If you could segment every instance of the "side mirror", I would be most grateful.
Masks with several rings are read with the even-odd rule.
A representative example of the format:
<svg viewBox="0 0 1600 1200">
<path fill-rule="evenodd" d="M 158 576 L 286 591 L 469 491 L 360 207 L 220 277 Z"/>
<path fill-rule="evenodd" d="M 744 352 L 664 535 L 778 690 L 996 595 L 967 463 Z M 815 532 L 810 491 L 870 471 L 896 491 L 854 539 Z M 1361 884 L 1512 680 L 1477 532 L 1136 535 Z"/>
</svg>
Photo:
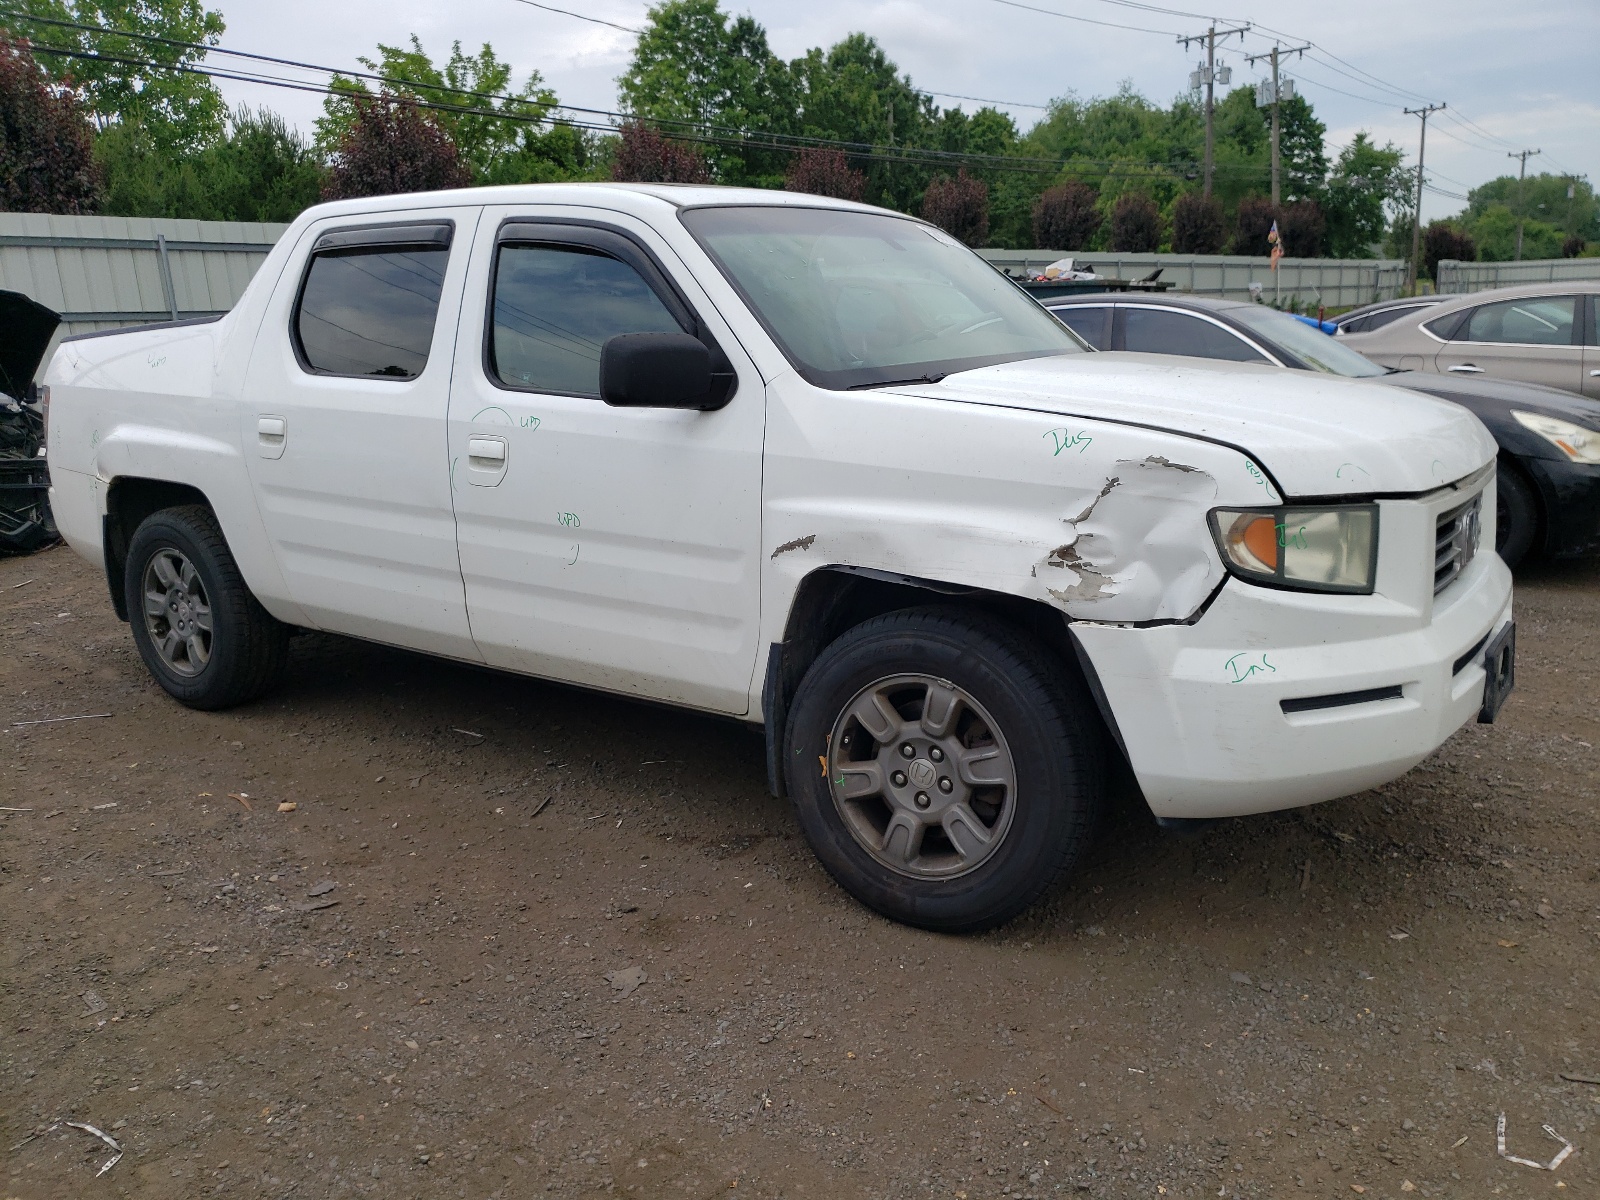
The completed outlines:
<svg viewBox="0 0 1600 1200">
<path fill-rule="evenodd" d="M 710 351 L 697 339 L 685 333 L 632 333 L 613 336 L 603 344 L 598 381 L 602 400 L 611 406 L 701 409 L 716 406 L 716 399 L 710 394 L 713 380 Z"/>
</svg>

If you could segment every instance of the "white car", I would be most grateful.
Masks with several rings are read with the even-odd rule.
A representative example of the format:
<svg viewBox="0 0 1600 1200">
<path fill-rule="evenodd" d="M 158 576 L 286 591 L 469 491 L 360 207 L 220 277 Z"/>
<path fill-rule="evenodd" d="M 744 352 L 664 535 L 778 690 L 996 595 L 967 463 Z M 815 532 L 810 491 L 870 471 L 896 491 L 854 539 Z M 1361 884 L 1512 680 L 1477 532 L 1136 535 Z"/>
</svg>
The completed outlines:
<svg viewBox="0 0 1600 1200">
<path fill-rule="evenodd" d="M 257 698 L 282 677 L 290 628 L 318 629 L 764 724 L 772 789 L 791 798 L 810 844 L 841 885 L 883 914 L 932 929 L 980 930 L 1018 914 L 1075 861 L 1091 833 L 1116 756 L 1124 757 L 1157 819 L 1177 823 L 1316 803 L 1395 779 L 1471 719 L 1490 720 L 1512 681 L 1511 579 L 1493 547 L 1495 441 L 1464 408 L 1369 382 L 1164 356 L 1098 355 L 981 259 L 926 222 L 860 205 L 767 191 L 665 186 L 547 185 L 384 197 L 308 209 L 282 237 L 233 311 L 219 320 L 75 337 L 62 344 L 47 373 L 52 501 L 65 539 L 98 564 L 150 672 L 181 703 L 211 709 Z"/>
</svg>

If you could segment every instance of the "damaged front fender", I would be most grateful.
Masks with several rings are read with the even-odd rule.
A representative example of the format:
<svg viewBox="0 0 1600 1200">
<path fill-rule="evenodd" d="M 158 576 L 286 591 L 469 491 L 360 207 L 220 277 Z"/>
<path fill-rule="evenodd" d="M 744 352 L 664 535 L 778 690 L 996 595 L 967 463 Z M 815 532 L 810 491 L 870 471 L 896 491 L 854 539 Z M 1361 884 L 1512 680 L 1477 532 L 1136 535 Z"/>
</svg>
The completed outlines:
<svg viewBox="0 0 1600 1200">
<path fill-rule="evenodd" d="M 790 376 L 774 381 L 770 394 L 763 529 L 767 612 L 783 615 L 804 575 L 829 566 L 885 572 L 1017 596 L 1050 605 L 1077 620 L 1117 623 L 1185 620 L 1201 609 L 1225 573 L 1208 529 L 1208 511 L 1219 505 L 1267 505 L 1281 500 L 1273 481 L 1250 457 L 1233 447 L 1165 430 L 1085 419 L 1063 426 L 1060 415 L 911 395 L 829 393 Z"/>
</svg>

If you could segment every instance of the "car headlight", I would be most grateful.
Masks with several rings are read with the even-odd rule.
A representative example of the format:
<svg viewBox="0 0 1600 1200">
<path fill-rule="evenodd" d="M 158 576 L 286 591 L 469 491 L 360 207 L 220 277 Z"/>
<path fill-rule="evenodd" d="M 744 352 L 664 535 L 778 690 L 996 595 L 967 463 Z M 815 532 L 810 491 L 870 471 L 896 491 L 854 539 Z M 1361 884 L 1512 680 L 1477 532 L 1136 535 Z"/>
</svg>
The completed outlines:
<svg viewBox="0 0 1600 1200">
<path fill-rule="evenodd" d="M 1512 414 L 1519 424 L 1542 437 L 1564 452 L 1573 461 L 1588 464 L 1600 464 L 1600 433 L 1556 418 L 1513 409 Z"/>
<path fill-rule="evenodd" d="M 1266 509 L 1214 509 L 1210 515 L 1212 530 L 1225 564 L 1232 573 L 1252 582 L 1300 590 L 1365 594 L 1373 592 L 1377 552 L 1378 512 L 1376 504 L 1329 507 L 1281 507 Z"/>
</svg>

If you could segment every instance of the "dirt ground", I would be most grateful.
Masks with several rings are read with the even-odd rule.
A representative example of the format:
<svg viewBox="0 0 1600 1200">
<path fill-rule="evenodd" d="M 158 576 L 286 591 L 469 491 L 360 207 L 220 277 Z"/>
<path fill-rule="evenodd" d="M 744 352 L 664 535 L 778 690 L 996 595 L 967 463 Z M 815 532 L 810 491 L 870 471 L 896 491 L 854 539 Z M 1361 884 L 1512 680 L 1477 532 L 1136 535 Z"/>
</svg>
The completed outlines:
<svg viewBox="0 0 1600 1200">
<path fill-rule="evenodd" d="M 0 1116 L 0 1198 L 87 1197 L 943 1197 L 1594 1196 L 1600 1179 L 1600 1087 L 1562 1077 L 1600 1078 L 1600 819 L 1596 799 L 1600 568 L 1541 568 L 1520 582 L 1518 690 L 1495 727 L 1468 726 L 1431 760 L 1390 787 L 1300 812 L 1226 823 L 1182 839 L 1122 813 L 1066 890 L 1000 933 L 958 940 L 891 925 L 848 900 L 813 862 L 783 804 L 766 795 L 760 740 L 741 727 L 318 635 L 296 640 L 289 684 L 268 702 L 222 715 L 187 712 L 147 677 L 94 569 L 61 549 L 0 564 Z M 1560 1148 L 1545 1123 L 1577 1148 L 1553 1175 L 1498 1157 L 1495 1119 L 1506 1113 L 1508 1152 L 1547 1162 Z M 102 1177 L 106 1146 L 64 1120 L 104 1129 L 126 1152 Z M 29 726 L 12 723 L 101 712 L 110 717 Z"/>
</svg>

